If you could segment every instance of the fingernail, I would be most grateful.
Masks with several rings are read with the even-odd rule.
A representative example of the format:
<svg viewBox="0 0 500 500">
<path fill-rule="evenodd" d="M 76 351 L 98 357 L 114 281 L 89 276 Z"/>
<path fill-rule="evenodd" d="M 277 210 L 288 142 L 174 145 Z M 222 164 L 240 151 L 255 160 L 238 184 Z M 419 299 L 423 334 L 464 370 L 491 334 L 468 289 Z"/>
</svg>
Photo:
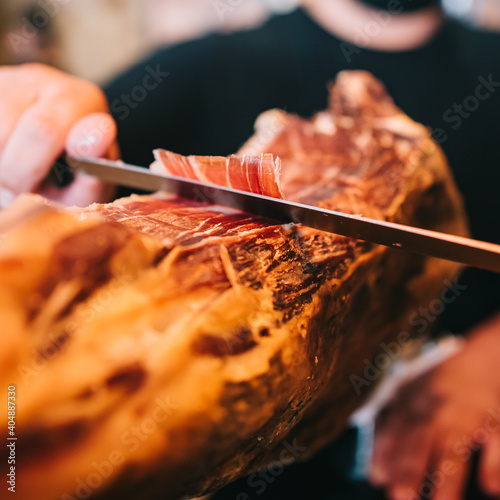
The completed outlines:
<svg viewBox="0 0 500 500">
<path fill-rule="evenodd" d="M 11 191 L 5 188 L 0 188 L 0 208 L 5 208 L 11 205 L 14 201 L 16 197 L 16 195 Z"/>
</svg>

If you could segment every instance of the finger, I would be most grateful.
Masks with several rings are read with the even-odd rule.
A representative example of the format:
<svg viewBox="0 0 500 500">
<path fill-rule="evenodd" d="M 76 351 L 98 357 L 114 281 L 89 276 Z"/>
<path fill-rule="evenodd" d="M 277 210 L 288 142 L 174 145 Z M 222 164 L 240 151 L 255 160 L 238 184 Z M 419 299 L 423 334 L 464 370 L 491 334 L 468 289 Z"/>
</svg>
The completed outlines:
<svg viewBox="0 0 500 500">
<path fill-rule="evenodd" d="M 500 433 L 492 433 L 485 444 L 483 450 L 480 465 L 480 483 L 485 492 L 493 496 L 500 496 Z"/>
<path fill-rule="evenodd" d="M 398 399 L 383 411 L 376 420 L 372 461 L 369 473 L 369 480 L 375 486 L 383 487 L 388 484 L 391 477 L 391 472 L 389 466 L 391 454 L 395 444 L 395 430 L 400 428 L 401 421 L 405 420 L 406 413 L 404 409 L 399 406 Z"/>
<path fill-rule="evenodd" d="M 113 197 L 116 187 L 105 183 L 94 177 L 83 174 L 77 174 L 74 181 L 68 187 L 61 189 L 55 186 L 46 186 L 39 192 L 45 197 L 61 204 L 81 207 L 85 207 L 92 203 L 104 203 L 110 201 Z"/>
<path fill-rule="evenodd" d="M 0 99 L 0 157 L 4 149 L 19 120 L 23 114 L 36 100 L 36 95 L 33 91 L 33 88 L 29 89 L 24 88 L 23 91 L 7 98 Z M 0 95 L 6 95 L 2 90 L 3 85 L 0 85 Z"/>
<path fill-rule="evenodd" d="M 115 160 L 120 156 L 116 141 L 117 131 L 116 125 L 112 117 L 106 113 L 93 113 L 82 118 L 72 128 L 66 141 L 66 151 L 72 156 L 104 157 Z M 81 174 L 77 174 L 72 184 L 64 189 L 45 184 L 40 188 L 40 193 L 47 198 L 65 205 L 86 206 L 94 202 L 106 202 L 111 200 L 115 190 L 113 186 L 104 183 L 96 178 Z"/>
<path fill-rule="evenodd" d="M 21 82 L 18 77 L 19 69 L 12 67 L 5 67 L 0 69 L 0 101 L 0 161 L 6 145 L 19 120 L 25 111 L 37 101 L 37 91 L 36 86 L 27 84 L 25 80 Z M 0 184 L 0 208 L 7 206 L 13 201 L 15 195 Z"/>
<path fill-rule="evenodd" d="M 372 462 L 369 474 L 369 479 L 372 484 L 380 487 L 388 485 L 392 477 L 392 472 L 390 467 L 391 459 L 394 449 L 397 445 L 397 436 L 402 420 L 405 421 L 404 412 L 398 412 L 385 419 L 383 423 L 379 421 L 376 426 L 373 451 Z"/>
<path fill-rule="evenodd" d="M 107 113 L 100 112 L 88 115 L 79 120 L 72 128 L 66 141 L 66 150 L 70 156 L 74 156 L 103 157 L 116 156 L 117 152 L 116 142 L 117 132 L 116 124 L 112 117 Z"/>
<path fill-rule="evenodd" d="M 432 493 L 430 497 L 434 500 L 461 500 L 464 496 L 465 489 L 469 477 L 471 462 L 457 452 L 457 443 L 461 443 L 460 433 L 454 433 L 452 437 L 447 438 L 443 443 L 440 454 L 432 473 L 426 475 L 425 480 L 422 486 L 424 495 Z"/>
<path fill-rule="evenodd" d="M 80 118 L 85 109 L 79 109 L 63 98 L 41 99 L 22 115 L 8 141 L 0 160 L 0 185 L 18 194 L 24 192 L 36 190 L 49 171 L 51 166 L 64 148 L 65 140 L 75 120 Z"/>
<path fill-rule="evenodd" d="M 396 499 L 419 498 L 417 494 L 430 460 L 432 446 L 435 438 L 435 428 L 430 424 L 424 424 L 418 425 L 408 424 L 404 418 L 400 423 L 394 425 L 390 433 L 391 439 L 386 438 L 375 443 L 374 460 L 375 469 L 370 476 L 373 483 L 380 486 L 384 485 L 390 493 L 389 497 Z"/>
<path fill-rule="evenodd" d="M 377 422 L 375 437 L 373 463 L 370 478 L 371 482 L 376 485 L 414 485 L 422 475 L 428 460 L 433 432 L 432 418 L 438 406 L 432 397 L 428 396 L 425 391 L 416 391 L 414 386 L 410 385 L 402 396 L 398 395 L 395 400 L 380 416 Z M 408 394 L 413 395 L 409 402 L 405 400 Z M 426 382 L 422 380 L 417 387 L 417 389 Z"/>
<path fill-rule="evenodd" d="M 369 472 L 369 480 L 375 487 L 383 487 L 388 483 L 390 476 L 390 471 L 388 470 L 386 457 L 391 444 L 392 437 L 388 434 L 377 434 L 376 431 L 373 450 L 372 461 Z"/>
<path fill-rule="evenodd" d="M 389 458 L 387 467 L 390 471 L 389 492 L 389 498 L 398 500 L 403 499 L 409 499 L 411 500 L 419 498 L 419 490 L 425 478 L 425 474 L 430 465 L 431 451 L 436 438 L 436 432 L 434 428 L 430 426 L 420 426 L 416 429 L 407 429 L 406 436 L 402 435 L 396 436 L 395 442 L 398 443 L 393 450 Z"/>
</svg>

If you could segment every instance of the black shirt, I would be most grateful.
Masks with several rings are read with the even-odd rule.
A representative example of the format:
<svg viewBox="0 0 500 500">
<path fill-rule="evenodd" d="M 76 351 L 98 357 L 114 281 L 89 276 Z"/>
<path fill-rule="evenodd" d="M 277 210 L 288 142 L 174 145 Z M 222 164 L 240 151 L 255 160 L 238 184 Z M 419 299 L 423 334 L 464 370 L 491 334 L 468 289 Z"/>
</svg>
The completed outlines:
<svg viewBox="0 0 500 500">
<path fill-rule="evenodd" d="M 236 151 L 252 135 L 255 118 L 266 109 L 278 108 L 307 117 L 327 106 L 327 86 L 339 71 L 347 69 L 366 69 L 383 81 L 398 106 L 412 118 L 432 128 L 448 158 L 460 190 L 464 195 L 474 237 L 500 244 L 500 49 L 500 35 L 476 31 L 448 21 L 435 37 L 424 46 L 415 50 L 393 53 L 354 47 L 338 39 L 318 26 L 301 8 L 292 13 L 272 18 L 263 26 L 255 30 L 226 35 L 219 34 L 159 51 L 113 82 L 107 89 L 112 111 L 118 123 L 120 143 L 124 161 L 147 166 L 152 160 L 152 150 L 160 146 L 184 154 L 227 155 Z M 461 279 L 468 287 L 440 318 L 442 329 L 463 332 L 500 308 L 500 276 L 489 272 L 468 269 Z"/>
</svg>

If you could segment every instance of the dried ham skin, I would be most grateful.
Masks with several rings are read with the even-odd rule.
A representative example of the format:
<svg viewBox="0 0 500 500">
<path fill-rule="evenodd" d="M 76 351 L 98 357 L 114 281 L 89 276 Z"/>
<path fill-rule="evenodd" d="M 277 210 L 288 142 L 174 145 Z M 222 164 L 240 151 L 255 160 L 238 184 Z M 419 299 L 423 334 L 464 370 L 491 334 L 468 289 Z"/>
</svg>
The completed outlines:
<svg viewBox="0 0 500 500">
<path fill-rule="evenodd" d="M 279 158 L 274 158 L 273 154 L 247 155 L 238 156 L 232 155 L 228 158 L 217 156 L 185 156 L 161 149 L 154 150 L 156 160 L 150 167 L 152 171 L 159 173 L 167 173 L 178 176 L 262 195 L 283 199 L 279 182 L 281 170 L 281 162 Z"/>
<path fill-rule="evenodd" d="M 0 215 L 0 312 L 1 322 L 0 378 L 4 388 L 15 383 L 20 397 L 16 423 L 19 479 L 16 491 L 18 499 L 78 498 L 90 480 L 93 499 L 181 499 L 200 495 L 279 460 L 288 444 L 298 450 L 297 460 L 305 459 L 340 434 L 352 412 L 363 403 L 374 382 L 365 378 L 366 360 L 376 360 L 390 342 L 399 341 L 401 332 L 414 333 L 408 318 L 441 294 L 444 280 L 454 278 L 459 266 L 302 227 L 284 226 L 272 220 L 223 207 L 161 193 L 150 196 L 135 196 L 83 209 L 61 210 L 29 196 Z M 442 153 L 424 128 L 398 110 L 379 81 L 364 72 L 342 72 L 331 92 L 330 108 L 308 120 L 280 112 L 267 113 L 258 120 L 255 136 L 238 156 L 282 158 L 280 186 L 290 200 L 463 235 L 467 232 L 462 205 Z M 185 159 L 169 154 L 170 162 L 182 175 L 226 175 L 230 160 Z M 0 419 L 0 440 L 6 442 L 7 412 Z M 5 448 L 0 463 L 2 476 L 7 463 Z M 269 194 L 268 185 L 262 182 L 259 189 Z M 96 467 L 103 471 L 96 486 Z"/>
</svg>

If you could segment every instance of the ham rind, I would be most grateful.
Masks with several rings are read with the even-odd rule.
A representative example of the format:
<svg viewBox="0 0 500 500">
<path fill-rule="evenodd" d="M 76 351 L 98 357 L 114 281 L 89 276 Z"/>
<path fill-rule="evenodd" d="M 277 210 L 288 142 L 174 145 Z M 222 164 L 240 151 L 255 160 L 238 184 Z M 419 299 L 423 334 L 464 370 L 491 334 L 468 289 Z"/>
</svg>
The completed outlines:
<svg viewBox="0 0 500 500">
<path fill-rule="evenodd" d="M 271 154 L 247 155 L 237 156 L 232 154 L 229 158 L 218 156 L 185 156 L 162 149 L 154 150 L 156 160 L 150 167 L 152 171 L 159 173 L 167 173 L 178 176 L 262 195 L 283 199 L 284 197 L 280 187 L 281 162 L 279 158 Z"/>
<path fill-rule="evenodd" d="M 31 196 L 0 214 L 0 387 L 16 386 L 18 395 L 16 422 L 16 500 L 68 500 L 90 497 L 94 500 L 176 500 L 197 497 L 265 467 L 306 459 L 343 431 L 351 413 L 363 403 L 389 362 L 410 347 L 409 334 L 422 334 L 421 322 L 412 320 L 417 312 L 441 296 L 444 283 L 457 275 L 458 265 L 299 226 L 285 225 L 265 217 L 164 193 L 147 196 L 134 196 L 82 209 L 61 210 Z M 188 175 L 270 193 L 279 185 L 273 171 L 279 155 L 284 169 L 280 180 L 286 199 L 455 234 L 467 234 L 462 205 L 443 155 L 426 130 L 398 111 L 380 83 L 367 73 L 343 73 L 332 91 L 331 108 L 308 120 L 282 113 L 270 126 L 259 120 L 251 154 L 225 159 L 160 154 L 176 175 Z M 0 442 L 7 443 L 7 411 L 0 415 Z M 7 475 L 7 447 L 0 456 L 0 477 Z"/>
</svg>

